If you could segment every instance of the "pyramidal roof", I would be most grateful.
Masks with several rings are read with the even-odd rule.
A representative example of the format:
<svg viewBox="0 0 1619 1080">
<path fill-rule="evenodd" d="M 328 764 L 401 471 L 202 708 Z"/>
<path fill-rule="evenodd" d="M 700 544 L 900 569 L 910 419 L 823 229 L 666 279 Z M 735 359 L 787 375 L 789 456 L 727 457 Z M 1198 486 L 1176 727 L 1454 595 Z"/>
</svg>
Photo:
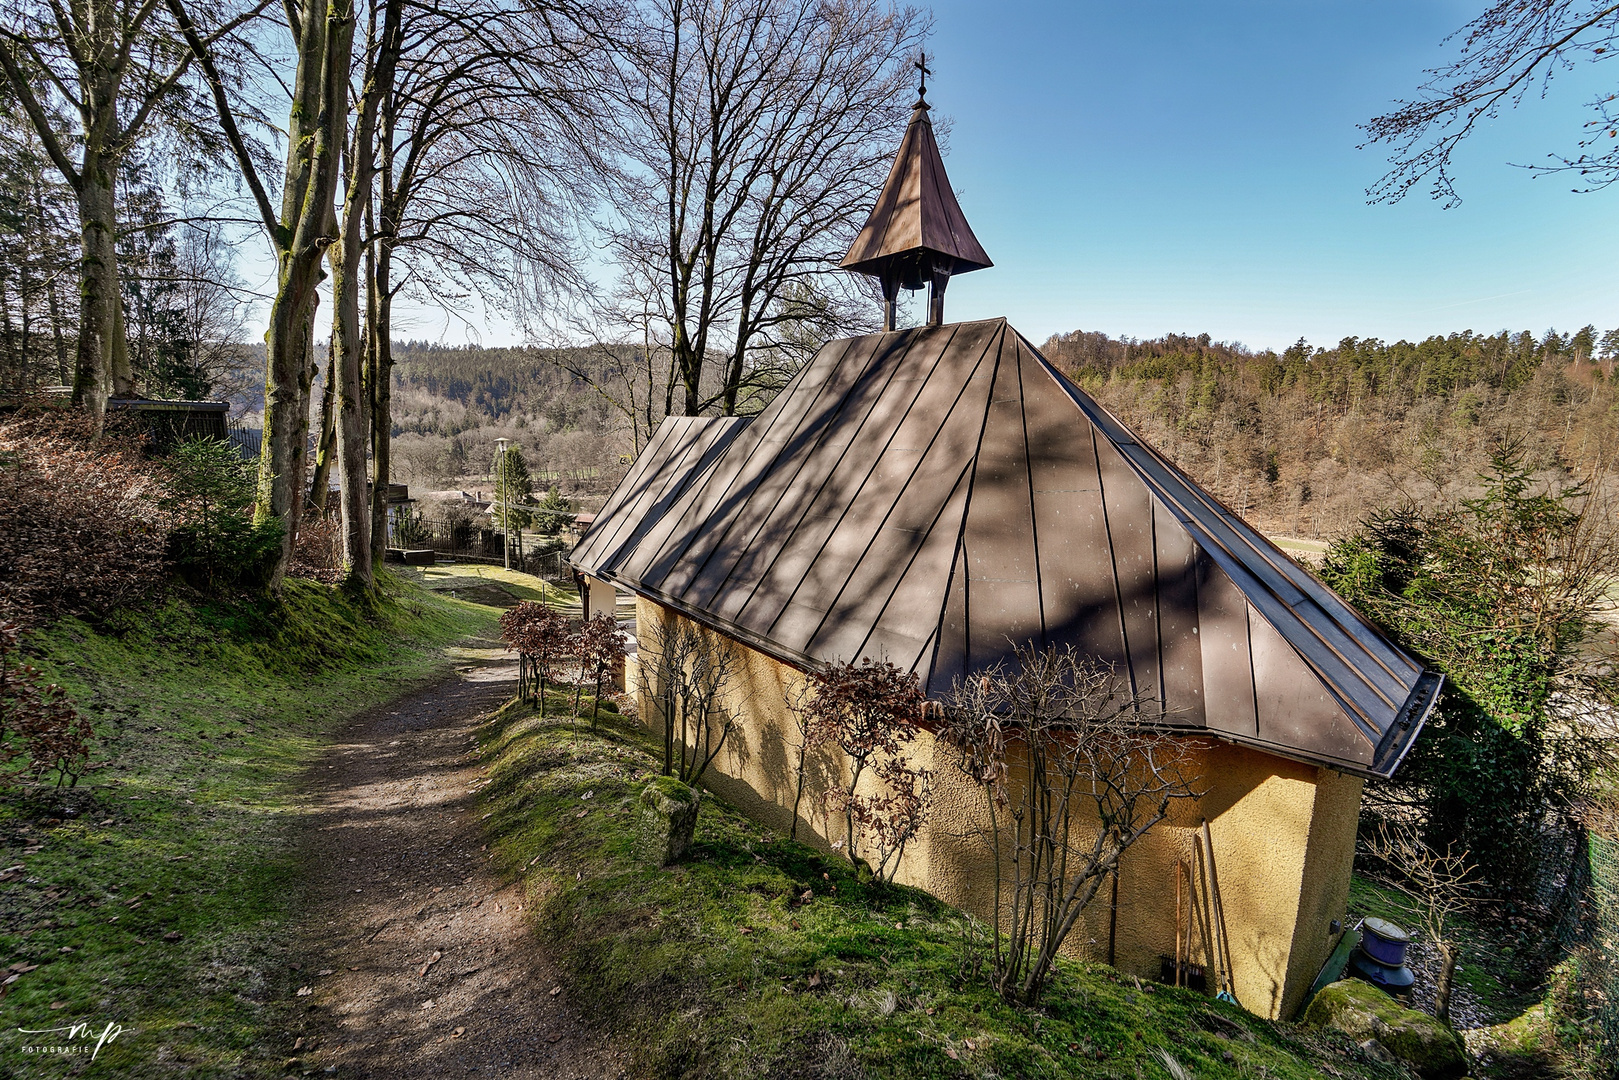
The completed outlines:
<svg viewBox="0 0 1619 1080">
<path fill-rule="evenodd" d="M 1141 697 L 1162 702 L 1172 724 L 1363 775 L 1392 775 L 1436 699 L 1440 679 L 1386 640 L 1344 602 L 1148 446 L 1052 366 L 1002 319 L 830 341 L 761 415 L 752 420 L 668 418 L 570 557 L 580 570 L 638 592 L 798 667 L 869 655 L 918 671 L 930 697 L 945 694 L 953 682 L 1009 657 L 1014 643 L 1069 644 L 1111 663 Z"/>
<path fill-rule="evenodd" d="M 949 274 L 961 274 L 993 265 L 969 226 L 950 185 L 933 131 L 926 101 L 919 95 L 901 145 L 872 213 L 840 265 L 844 269 L 878 276 L 894 259 L 930 252 L 949 258 Z"/>
</svg>

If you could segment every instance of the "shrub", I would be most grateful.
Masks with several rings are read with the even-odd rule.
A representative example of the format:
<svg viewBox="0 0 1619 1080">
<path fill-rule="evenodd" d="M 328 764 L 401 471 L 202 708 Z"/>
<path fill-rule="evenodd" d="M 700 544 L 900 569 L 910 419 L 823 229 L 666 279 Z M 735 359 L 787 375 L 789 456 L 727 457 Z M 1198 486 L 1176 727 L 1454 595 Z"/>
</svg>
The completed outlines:
<svg viewBox="0 0 1619 1080">
<path fill-rule="evenodd" d="M 402 508 L 394 525 L 393 536 L 394 546 L 400 548 L 419 548 L 427 546 L 432 541 L 432 532 L 421 512 L 407 506 Z"/>
<path fill-rule="evenodd" d="M 520 664 L 519 696 L 525 700 L 530 698 L 530 685 L 536 685 L 541 714 L 545 715 L 545 690 L 556 664 L 571 650 L 572 642 L 565 616 L 541 602 L 525 601 L 506 611 L 500 618 L 501 631 L 508 648 L 518 652 Z"/>
<path fill-rule="evenodd" d="M 46 409 L 16 414 L 0 423 L 0 616 L 22 625 L 71 613 L 101 618 L 117 606 L 137 600 L 164 582 L 168 571 L 166 551 L 174 513 L 165 507 L 166 480 L 158 467 L 144 459 L 137 439 L 121 437 L 109 422 L 109 433 L 97 440 L 87 414 Z"/>
<path fill-rule="evenodd" d="M 613 616 L 606 614 L 599 614 L 583 622 L 571 641 L 580 666 L 580 677 L 576 689 L 574 707 L 577 716 L 583 686 L 587 679 L 594 680 L 594 693 L 591 719 L 594 730 L 600 706 L 601 686 L 610 668 L 624 657 L 629 638 L 618 628 Z"/>
<path fill-rule="evenodd" d="M 802 797 L 805 751 L 830 741 L 841 749 L 849 762 L 848 781 L 823 792 L 828 811 L 844 815 L 845 837 L 833 846 L 842 848 L 852 864 L 859 866 L 863 858 L 879 881 L 892 882 L 906 846 L 926 821 L 931 793 L 932 772 L 910 766 L 903 748 L 917 737 L 925 699 L 917 673 L 865 658 L 857 662 L 833 663 L 811 673 L 806 698 L 793 706 L 802 737 L 799 753 L 798 798 Z M 860 793 L 860 782 L 868 773 L 878 781 L 878 792 Z"/>
<path fill-rule="evenodd" d="M 88 720 L 81 716 L 61 688 L 53 684 L 40 685 L 41 672 L 20 660 L 19 627 L 13 623 L 0 623 L 0 782 L 12 782 L 21 775 L 38 782 L 51 773 L 56 773 L 56 786 L 75 786 L 87 767 L 93 729 Z M 20 759 L 21 768 L 9 768 Z"/>
<path fill-rule="evenodd" d="M 1501 441 L 1494 448 L 1481 497 L 1431 506 L 1409 504 L 1379 511 L 1329 550 L 1322 577 L 1372 620 L 1448 676 L 1445 692 L 1395 780 L 1368 787 L 1368 807 L 1394 810 L 1413 807 L 1420 813 L 1428 845 L 1436 850 L 1469 849 L 1494 887 L 1523 898 L 1533 895 L 1548 821 L 1572 822 L 1589 793 L 1590 780 L 1609 757 L 1602 734 L 1607 709 L 1619 702 L 1612 644 L 1603 638 L 1602 612 L 1613 607 L 1608 593 L 1619 571 L 1619 527 L 1609 506 L 1582 484 L 1535 484 L 1521 445 Z"/>
<path fill-rule="evenodd" d="M 168 477 L 168 504 L 179 520 L 169 537 L 169 554 L 177 571 L 190 583 L 202 589 L 234 584 L 260 588 L 267 585 L 281 547 L 282 527 L 276 520 L 253 522 L 251 512 L 256 495 L 256 466 L 242 458 L 227 441 L 195 437 L 179 444 L 162 463 Z"/>
</svg>

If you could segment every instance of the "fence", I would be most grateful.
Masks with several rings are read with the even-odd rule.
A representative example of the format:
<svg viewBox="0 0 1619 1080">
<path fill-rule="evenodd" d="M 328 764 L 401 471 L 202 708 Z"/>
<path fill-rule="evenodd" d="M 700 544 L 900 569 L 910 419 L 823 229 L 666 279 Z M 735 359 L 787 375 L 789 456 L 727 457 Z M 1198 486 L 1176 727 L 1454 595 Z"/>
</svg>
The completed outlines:
<svg viewBox="0 0 1619 1080">
<path fill-rule="evenodd" d="M 1595 1014 L 1592 1035 L 1598 1043 L 1595 1057 L 1606 1064 L 1607 1076 L 1619 1072 L 1619 957 L 1614 950 L 1619 949 L 1619 839 L 1593 832 L 1588 838 L 1589 896 L 1591 908 L 1589 947 L 1585 952 L 1589 969 L 1588 980 L 1596 994 L 1587 994 L 1588 1003 L 1595 997 Z"/>
<path fill-rule="evenodd" d="M 456 517 L 429 518 L 418 514 L 401 520 L 395 525 L 394 544 L 408 548 L 428 548 L 448 557 L 468 561 L 504 563 L 504 536 L 499 528 L 483 526 L 479 521 Z M 571 582 L 573 573 L 562 541 L 525 530 L 512 533 L 511 567 L 557 583 Z"/>
</svg>

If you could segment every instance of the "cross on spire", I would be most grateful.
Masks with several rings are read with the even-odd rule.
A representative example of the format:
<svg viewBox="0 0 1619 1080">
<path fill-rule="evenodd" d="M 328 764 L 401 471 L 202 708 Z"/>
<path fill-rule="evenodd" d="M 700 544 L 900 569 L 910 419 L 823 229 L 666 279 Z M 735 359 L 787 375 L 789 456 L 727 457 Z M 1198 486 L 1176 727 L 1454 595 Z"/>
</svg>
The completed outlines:
<svg viewBox="0 0 1619 1080">
<path fill-rule="evenodd" d="M 927 65 L 927 59 L 925 51 L 919 51 L 919 59 L 912 64 L 920 72 L 919 91 L 919 99 L 925 97 L 927 76 L 931 74 L 931 70 Z"/>
</svg>

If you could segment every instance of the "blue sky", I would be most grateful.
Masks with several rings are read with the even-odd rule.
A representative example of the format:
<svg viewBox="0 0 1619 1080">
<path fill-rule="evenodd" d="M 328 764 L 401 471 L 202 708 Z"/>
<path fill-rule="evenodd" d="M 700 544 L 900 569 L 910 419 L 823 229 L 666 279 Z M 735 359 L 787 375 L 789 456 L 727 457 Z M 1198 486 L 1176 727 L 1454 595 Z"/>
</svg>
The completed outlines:
<svg viewBox="0 0 1619 1080">
<path fill-rule="evenodd" d="M 1485 0 L 1290 0 L 1011 2 L 938 0 L 929 98 L 951 125 L 946 166 L 977 235 L 997 265 L 952 282 L 947 307 L 951 321 L 1005 315 L 1034 342 L 1074 328 L 1146 338 L 1179 331 L 1280 350 L 1301 337 L 1325 346 L 1349 335 L 1395 340 L 1463 330 L 1619 328 L 1619 191 L 1572 194 L 1570 177 L 1535 176 L 1511 163 L 1543 163 L 1551 151 L 1573 152 L 1604 71 L 1588 67 L 1556 77 L 1545 100 L 1535 96 L 1474 133 L 1455 159 L 1462 206 L 1447 211 L 1420 190 L 1397 205 L 1369 206 L 1364 191 L 1386 171 L 1386 149 L 1356 150 L 1362 123 L 1416 90 L 1424 71 L 1456 55 L 1443 40 L 1481 10 Z M 499 316 L 472 316 L 480 329 L 406 303 L 395 310 L 399 336 L 507 345 L 520 335 Z"/>
<path fill-rule="evenodd" d="M 1076 328 L 1143 337 L 1186 331 L 1278 350 L 1302 336 L 1321 345 L 1351 334 L 1395 340 L 1451 331 L 1619 326 L 1618 189 L 1574 195 L 1569 177 L 1535 177 L 1509 163 L 1542 163 L 1549 151 L 1573 149 L 1600 71 L 1558 76 L 1546 100 L 1531 99 L 1468 139 L 1456 162 L 1463 205 L 1448 211 L 1419 191 L 1395 206 L 1368 206 L 1363 192 L 1385 172 L 1386 150 L 1356 150 L 1361 123 L 1415 90 L 1423 71 L 1455 53 L 1441 41 L 1481 9 L 1484 3 L 1283 0 L 1206 3 L 991 3 L 945 0 L 936 4 L 930 100 L 953 121 L 946 165 L 970 222 L 997 266 L 953 281 L 948 297 L 951 320 L 1004 315 L 1033 340 Z"/>
</svg>

